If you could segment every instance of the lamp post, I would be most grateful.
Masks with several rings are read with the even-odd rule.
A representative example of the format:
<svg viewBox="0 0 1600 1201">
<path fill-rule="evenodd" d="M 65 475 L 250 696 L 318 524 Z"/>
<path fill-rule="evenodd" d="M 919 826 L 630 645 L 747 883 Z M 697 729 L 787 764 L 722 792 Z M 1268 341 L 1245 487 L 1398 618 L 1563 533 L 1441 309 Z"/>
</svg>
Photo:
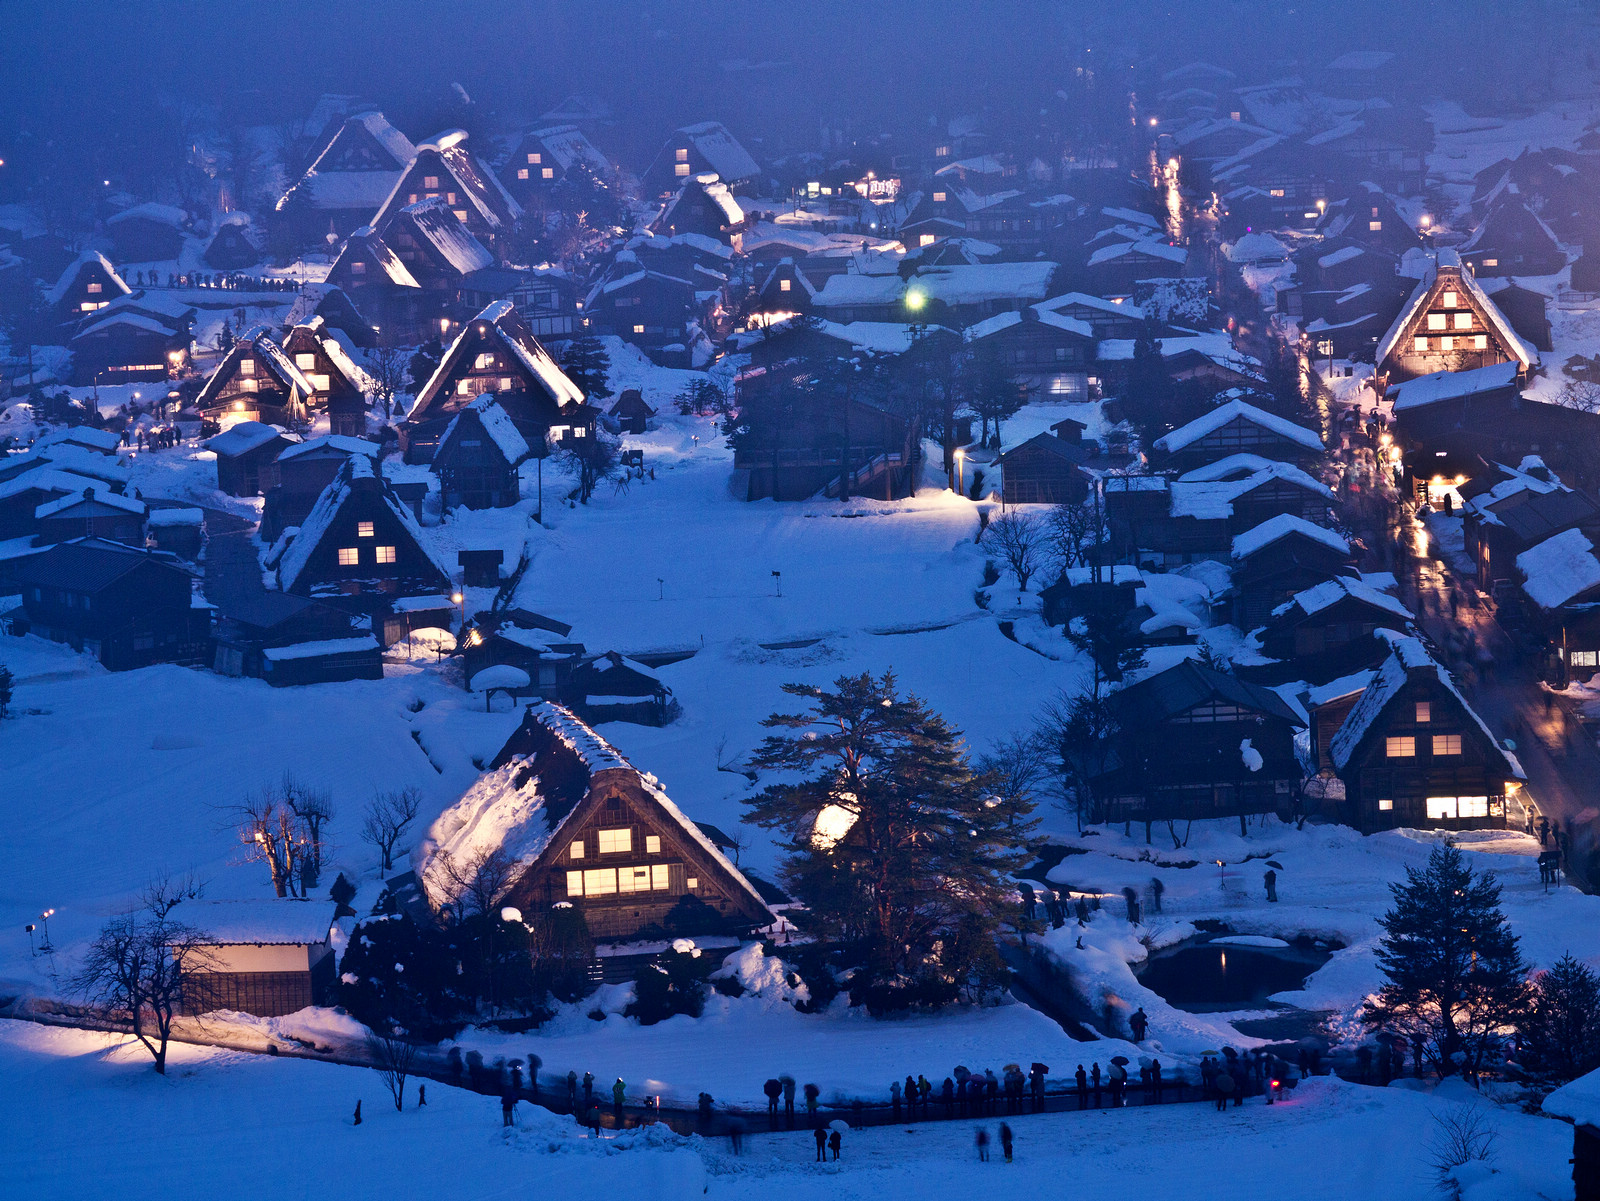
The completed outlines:
<svg viewBox="0 0 1600 1201">
<path fill-rule="evenodd" d="M 42 912 L 39 919 L 42 927 L 42 940 L 39 950 L 50 953 L 54 950 L 48 931 L 48 918 L 56 912 L 53 908 L 49 908 Z"/>
<path fill-rule="evenodd" d="M 957 495 L 964 494 L 964 463 L 965 453 L 963 449 L 958 447 L 954 452 L 954 457 L 957 473 Z"/>
<path fill-rule="evenodd" d="M 460 623 L 457 630 L 464 631 L 466 622 L 464 604 L 465 600 L 464 587 L 457 589 L 451 596 L 452 603 L 459 606 L 460 614 Z"/>
</svg>

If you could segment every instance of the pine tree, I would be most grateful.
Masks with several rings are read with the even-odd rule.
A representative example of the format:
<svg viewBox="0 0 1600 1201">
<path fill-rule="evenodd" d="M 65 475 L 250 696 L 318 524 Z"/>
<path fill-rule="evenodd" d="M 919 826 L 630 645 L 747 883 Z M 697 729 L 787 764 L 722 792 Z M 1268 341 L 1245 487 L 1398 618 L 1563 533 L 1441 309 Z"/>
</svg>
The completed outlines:
<svg viewBox="0 0 1600 1201">
<path fill-rule="evenodd" d="M 443 347 L 437 337 L 431 339 L 417 347 L 408 364 L 409 382 L 408 389 L 413 396 L 419 395 L 442 361 L 444 353 Z"/>
<path fill-rule="evenodd" d="M 1600 976 L 1569 954 L 1535 978 L 1531 1009 L 1522 1029 L 1531 1066 L 1555 1080 L 1567 1081 L 1600 1067 Z"/>
<path fill-rule="evenodd" d="M 603 343 L 597 337 L 586 335 L 570 341 L 560 357 L 560 366 L 569 379 L 581 389 L 590 402 L 606 399 L 614 394 L 608 383 L 610 360 Z"/>
<path fill-rule="evenodd" d="M 1366 1004 L 1362 1018 L 1368 1025 L 1398 1032 L 1421 1045 L 1441 1076 L 1453 1073 L 1460 1066 L 1479 1067 L 1492 1037 L 1517 1022 L 1527 1009 L 1530 992 L 1518 943 L 1500 909 L 1500 889 L 1492 873 L 1473 874 L 1457 847 L 1436 846 L 1423 870 L 1407 868 L 1407 883 L 1391 885 L 1395 905 L 1378 922 L 1385 932 L 1376 954 L 1388 982 Z"/>
<path fill-rule="evenodd" d="M 1147 320 L 1135 341 L 1127 381 L 1121 397 L 1123 416 L 1138 429 L 1147 444 L 1160 434 L 1165 424 L 1163 406 L 1171 390 L 1171 380 L 1164 361 L 1155 323 Z"/>
<path fill-rule="evenodd" d="M 747 820 L 787 835 L 786 877 L 818 923 L 821 935 L 856 943 L 867 965 L 858 982 L 873 1008 L 898 1008 L 914 1003 L 940 1004 L 962 994 L 981 995 L 1002 976 L 995 940 L 1001 920 L 1014 915 L 1006 875 L 1020 866 L 1033 823 L 1025 796 L 996 796 L 995 781 L 973 772 L 956 731 L 915 696 L 900 696 L 893 673 L 840 677 L 831 691 L 807 685 L 786 685 L 783 691 L 810 701 L 807 712 L 774 714 L 763 723 L 772 731 L 751 759 L 752 768 L 788 777 L 750 800 Z"/>
</svg>

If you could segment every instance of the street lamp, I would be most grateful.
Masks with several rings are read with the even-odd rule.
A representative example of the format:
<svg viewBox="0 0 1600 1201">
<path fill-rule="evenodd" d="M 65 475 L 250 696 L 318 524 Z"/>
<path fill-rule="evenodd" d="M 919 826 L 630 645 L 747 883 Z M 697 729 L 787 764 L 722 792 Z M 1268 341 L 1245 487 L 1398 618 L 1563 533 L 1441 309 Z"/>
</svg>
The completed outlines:
<svg viewBox="0 0 1600 1201">
<path fill-rule="evenodd" d="M 464 631 L 466 622 L 464 604 L 465 598 L 464 589 L 457 589 L 451 596 L 452 603 L 460 607 L 460 629 Z"/>
<path fill-rule="evenodd" d="M 961 495 L 964 491 L 964 473 L 963 469 L 965 454 L 963 448 L 956 448 L 954 452 L 954 458 L 957 471 L 957 493 Z"/>
</svg>

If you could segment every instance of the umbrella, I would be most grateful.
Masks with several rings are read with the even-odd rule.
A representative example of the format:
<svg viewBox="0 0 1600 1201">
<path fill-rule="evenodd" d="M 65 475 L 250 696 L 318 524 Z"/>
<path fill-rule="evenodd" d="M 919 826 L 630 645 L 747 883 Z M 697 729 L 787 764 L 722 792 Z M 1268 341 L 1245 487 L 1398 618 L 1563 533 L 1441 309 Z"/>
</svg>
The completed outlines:
<svg viewBox="0 0 1600 1201">
<path fill-rule="evenodd" d="M 1142 1068 L 1149 1068 L 1153 1062 L 1150 1056 L 1141 1056 L 1137 1059 Z"/>
<path fill-rule="evenodd" d="M 1211 1057 L 1215 1058 L 1220 1057 L 1219 1051 L 1207 1049 L 1200 1052 L 1202 1057 Z"/>
<path fill-rule="evenodd" d="M 850 1130 L 850 1127 L 846 1121 L 842 1119 L 833 1119 L 828 1125 L 828 1129 L 839 1132 L 844 1132 Z"/>
<path fill-rule="evenodd" d="M 964 1082 L 970 1078 L 972 1074 L 970 1070 L 963 1065 L 958 1065 L 953 1072 L 954 1078 L 959 1082 Z"/>
<path fill-rule="evenodd" d="M 1275 860 L 1267 860 L 1266 862 L 1267 866 L 1280 871 L 1284 870 L 1283 865 Z"/>
<path fill-rule="evenodd" d="M 1118 1055 L 1111 1058 L 1110 1062 L 1115 1065 L 1121 1066 L 1125 1066 L 1131 1061 L 1125 1056 Z"/>
<path fill-rule="evenodd" d="M 1002 1071 L 1006 1073 L 1015 1072 L 1020 1072 L 1020 1066 L 1016 1063 L 1008 1063 L 1003 1067 Z"/>
<path fill-rule="evenodd" d="M 1050 1071 L 1049 1066 L 1035 1060 L 1031 1065 L 1031 1069 L 1033 1072 L 1047 1075 Z"/>
</svg>

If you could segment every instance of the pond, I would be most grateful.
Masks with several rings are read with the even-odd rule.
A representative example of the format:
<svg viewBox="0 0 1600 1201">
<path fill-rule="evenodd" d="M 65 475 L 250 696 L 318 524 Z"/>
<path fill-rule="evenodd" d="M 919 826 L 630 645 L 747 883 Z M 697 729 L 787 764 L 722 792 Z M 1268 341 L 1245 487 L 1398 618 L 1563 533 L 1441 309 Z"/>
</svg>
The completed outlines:
<svg viewBox="0 0 1600 1201">
<path fill-rule="evenodd" d="M 1254 946 L 1228 942 L 1209 941 L 1187 943 L 1152 956 L 1138 973 L 1139 981 L 1178 1009 L 1199 1013 L 1275 1007 L 1266 999 L 1276 992 L 1298 990 L 1306 979 L 1330 959 L 1328 952 L 1307 946 Z"/>
</svg>

